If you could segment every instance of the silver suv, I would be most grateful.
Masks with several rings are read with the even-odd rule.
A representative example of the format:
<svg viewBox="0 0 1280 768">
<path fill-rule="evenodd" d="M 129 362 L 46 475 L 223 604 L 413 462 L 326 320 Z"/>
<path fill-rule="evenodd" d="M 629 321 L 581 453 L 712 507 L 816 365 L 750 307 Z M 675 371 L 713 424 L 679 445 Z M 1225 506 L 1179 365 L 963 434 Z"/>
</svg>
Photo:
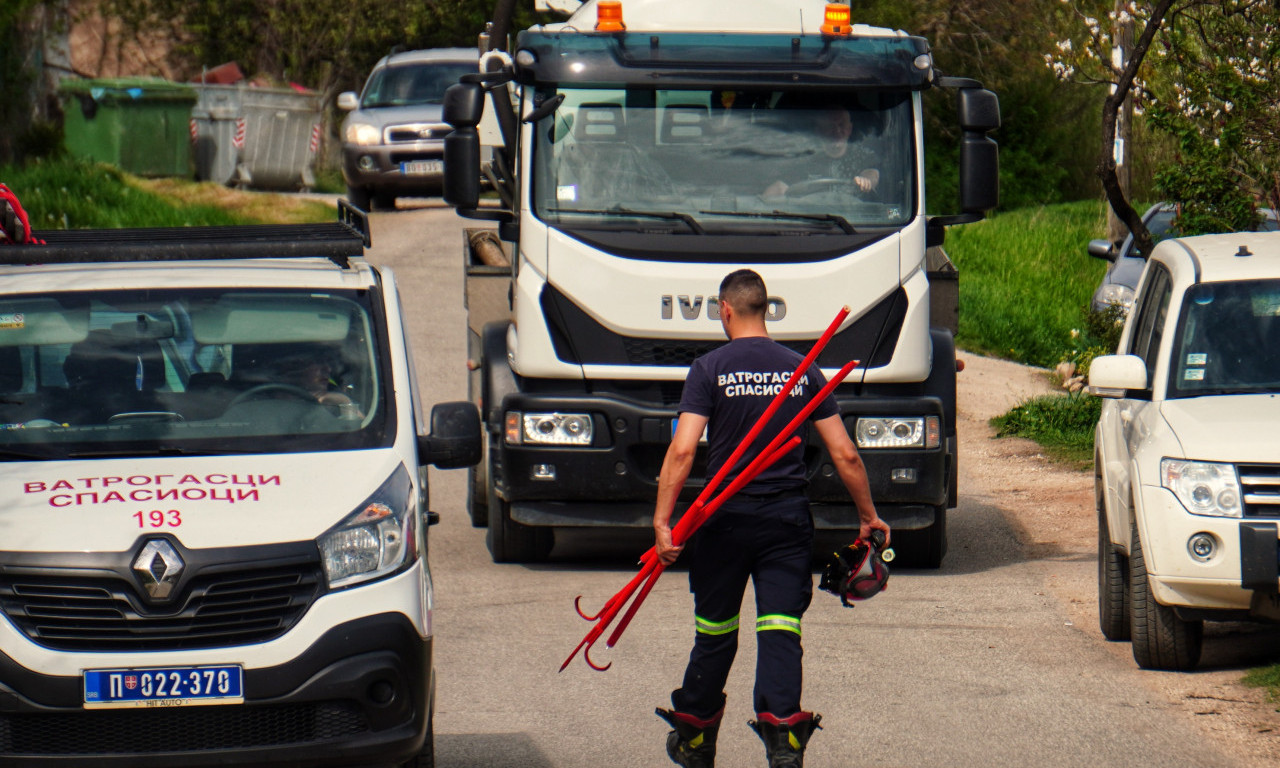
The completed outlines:
<svg viewBox="0 0 1280 768">
<path fill-rule="evenodd" d="M 373 69 L 359 97 L 353 91 L 339 94 L 337 107 L 350 112 L 343 123 L 343 171 L 349 202 L 360 208 L 371 211 L 371 205 L 393 210 L 397 196 L 423 196 L 440 194 L 443 178 L 443 137 L 453 129 L 441 119 L 444 91 L 464 74 L 477 72 L 479 55 L 477 49 L 453 48 L 411 51 L 385 56 Z"/>
</svg>

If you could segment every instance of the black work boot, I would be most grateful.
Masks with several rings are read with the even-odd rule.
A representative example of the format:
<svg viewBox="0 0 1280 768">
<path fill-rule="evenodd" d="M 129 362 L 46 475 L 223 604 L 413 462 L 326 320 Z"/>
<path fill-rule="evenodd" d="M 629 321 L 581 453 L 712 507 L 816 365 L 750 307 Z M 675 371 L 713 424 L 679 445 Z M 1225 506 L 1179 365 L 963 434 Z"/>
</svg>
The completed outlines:
<svg viewBox="0 0 1280 768">
<path fill-rule="evenodd" d="M 757 720 L 747 722 L 755 730 L 765 744 L 769 768 L 802 768 L 805 748 L 815 729 L 820 729 L 821 715 L 810 712 L 799 712 L 786 718 L 779 718 L 768 713 L 757 713 Z"/>
<path fill-rule="evenodd" d="M 710 718 L 703 719 L 685 713 L 657 708 L 655 713 L 670 724 L 675 729 L 668 734 L 666 743 L 668 755 L 677 764 L 686 768 L 713 768 L 715 762 L 716 744 L 720 722 L 724 712 L 723 708 Z"/>
</svg>

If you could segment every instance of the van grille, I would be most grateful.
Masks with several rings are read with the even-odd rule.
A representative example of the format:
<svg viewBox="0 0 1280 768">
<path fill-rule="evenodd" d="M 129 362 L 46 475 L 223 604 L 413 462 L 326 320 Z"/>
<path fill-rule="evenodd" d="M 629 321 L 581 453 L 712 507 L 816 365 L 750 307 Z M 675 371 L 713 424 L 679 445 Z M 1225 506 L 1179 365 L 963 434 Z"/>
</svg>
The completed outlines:
<svg viewBox="0 0 1280 768">
<path fill-rule="evenodd" d="M 0 714 L 0 763 L 5 755 L 48 756 L 58 757 L 187 752 L 306 745 L 343 739 L 369 730 L 367 719 L 358 707 L 348 701 L 321 701 L 284 705 L 168 708 L 40 714 Z"/>
<path fill-rule="evenodd" d="M 1239 464 L 1237 468 L 1242 490 L 1244 516 L 1258 518 L 1280 518 L 1280 464 Z"/>
<path fill-rule="evenodd" d="M 53 650 L 144 651 L 221 647 L 268 641 L 283 634 L 298 621 L 318 595 L 324 582 L 318 562 L 231 570 L 196 575 L 175 603 L 158 607 L 149 606 L 129 579 L 100 572 L 92 575 L 0 574 L 0 610 L 33 641 Z"/>
</svg>

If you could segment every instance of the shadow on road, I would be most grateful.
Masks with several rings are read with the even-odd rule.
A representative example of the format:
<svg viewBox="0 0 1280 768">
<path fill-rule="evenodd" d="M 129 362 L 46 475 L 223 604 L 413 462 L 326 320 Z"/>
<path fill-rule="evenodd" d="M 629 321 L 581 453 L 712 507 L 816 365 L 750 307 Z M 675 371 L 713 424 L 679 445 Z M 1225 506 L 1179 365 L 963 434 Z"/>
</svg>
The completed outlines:
<svg viewBox="0 0 1280 768">
<path fill-rule="evenodd" d="M 527 734 L 518 733 L 491 733 L 437 734 L 435 738 L 435 764 L 459 768 L 555 768 L 556 763 L 543 754 Z"/>
</svg>

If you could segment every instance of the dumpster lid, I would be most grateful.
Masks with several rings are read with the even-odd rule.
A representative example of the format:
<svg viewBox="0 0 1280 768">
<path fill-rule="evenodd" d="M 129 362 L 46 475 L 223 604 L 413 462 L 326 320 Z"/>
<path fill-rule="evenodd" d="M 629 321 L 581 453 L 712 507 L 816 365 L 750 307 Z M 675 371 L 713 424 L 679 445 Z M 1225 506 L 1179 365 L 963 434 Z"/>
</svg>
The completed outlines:
<svg viewBox="0 0 1280 768">
<path fill-rule="evenodd" d="M 41 264 L 215 260 L 266 258 L 328 258 L 341 267 L 348 267 L 348 257 L 360 256 L 371 243 L 367 215 L 344 200 L 338 200 L 338 222 L 307 224 L 60 230 L 33 232 L 44 244 L 6 245 L 0 248 L 0 264 Z"/>
<path fill-rule="evenodd" d="M 59 92 L 77 95 L 87 95 L 98 101 L 112 101 L 116 102 L 145 100 L 182 101 L 194 101 L 196 97 L 195 89 L 188 85 L 152 77 L 124 77 L 118 78 L 84 79 L 66 79 L 60 82 L 58 88 Z"/>
</svg>

